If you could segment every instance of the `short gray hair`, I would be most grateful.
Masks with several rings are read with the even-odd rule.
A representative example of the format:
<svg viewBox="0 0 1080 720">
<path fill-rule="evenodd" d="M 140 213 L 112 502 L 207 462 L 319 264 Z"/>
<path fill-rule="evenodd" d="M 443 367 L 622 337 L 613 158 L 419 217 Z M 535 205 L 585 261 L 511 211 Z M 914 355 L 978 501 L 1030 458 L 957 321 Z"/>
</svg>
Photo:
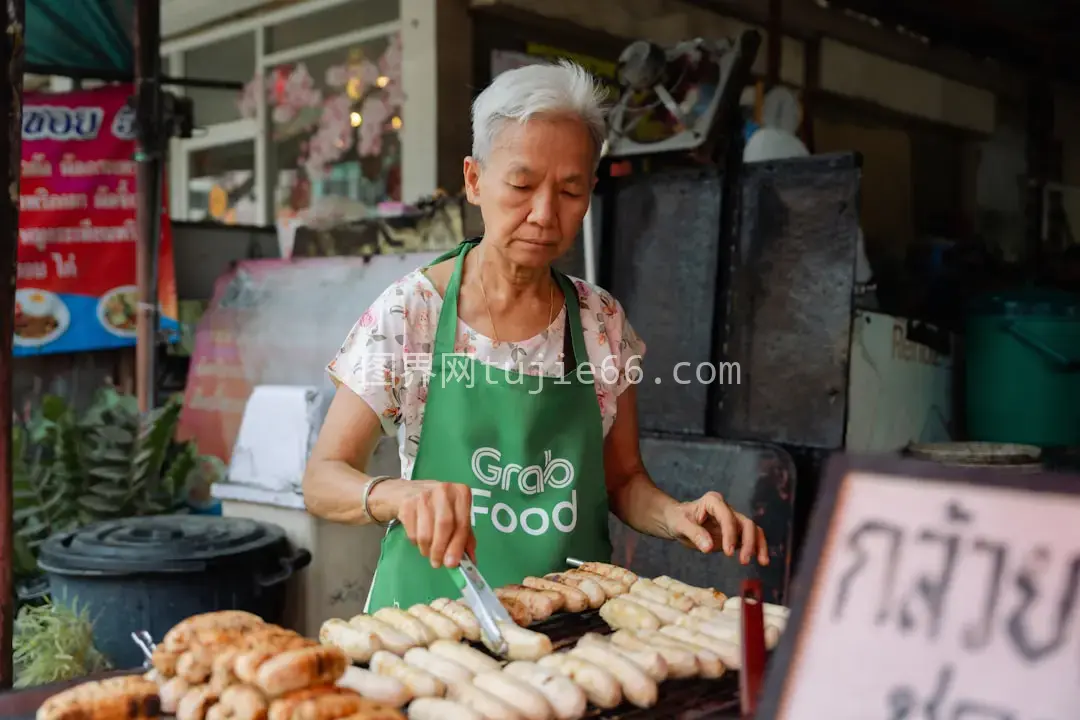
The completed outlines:
<svg viewBox="0 0 1080 720">
<path fill-rule="evenodd" d="M 488 158 L 496 137 L 504 123 L 511 121 L 523 123 L 536 116 L 565 115 L 577 116 L 585 123 L 595 144 L 597 162 L 606 133 L 605 110 L 607 91 L 591 74 L 578 64 L 563 59 L 557 64 L 533 64 L 501 73 L 481 92 L 472 104 L 473 156 L 481 164 Z"/>
</svg>

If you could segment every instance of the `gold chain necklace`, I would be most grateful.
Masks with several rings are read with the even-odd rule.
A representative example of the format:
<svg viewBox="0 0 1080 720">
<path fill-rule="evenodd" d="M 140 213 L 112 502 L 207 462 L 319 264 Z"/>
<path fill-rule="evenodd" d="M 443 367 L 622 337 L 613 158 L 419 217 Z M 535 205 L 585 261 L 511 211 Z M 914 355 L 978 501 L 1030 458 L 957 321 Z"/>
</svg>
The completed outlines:
<svg viewBox="0 0 1080 720">
<path fill-rule="evenodd" d="M 478 278 L 482 295 L 489 320 L 492 329 L 494 345 L 500 345 L 500 340 L 491 311 L 482 276 L 482 272 L 485 249 L 482 250 L 479 258 L 480 266 L 478 269 Z M 553 316 L 554 308 L 554 283 L 549 286 L 549 327 L 554 320 Z"/>
</svg>

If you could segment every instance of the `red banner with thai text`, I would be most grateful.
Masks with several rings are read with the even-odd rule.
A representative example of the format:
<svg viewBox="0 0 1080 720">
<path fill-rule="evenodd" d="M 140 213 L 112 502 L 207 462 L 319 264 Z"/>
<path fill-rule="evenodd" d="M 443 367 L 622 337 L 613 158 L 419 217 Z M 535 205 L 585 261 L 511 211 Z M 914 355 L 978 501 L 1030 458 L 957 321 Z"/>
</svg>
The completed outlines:
<svg viewBox="0 0 1080 720">
<path fill-rule="evenodd" d="M 22 123 L 22 161 L 14 350 L 16 356 L 80 351 L 133 345 L 135 341 L 136 292 L 136 197 L 134 112 L 126 106 L 133 91 L 132 85 L 117 85 L 62 94 L 28 94 L 24 97 Z M 174 335 L 178 329 L 176 291 L 171 227 L 166 206 L 162 210 L 158 269 L 160 324 L 163 331 Z"/>
</svg>

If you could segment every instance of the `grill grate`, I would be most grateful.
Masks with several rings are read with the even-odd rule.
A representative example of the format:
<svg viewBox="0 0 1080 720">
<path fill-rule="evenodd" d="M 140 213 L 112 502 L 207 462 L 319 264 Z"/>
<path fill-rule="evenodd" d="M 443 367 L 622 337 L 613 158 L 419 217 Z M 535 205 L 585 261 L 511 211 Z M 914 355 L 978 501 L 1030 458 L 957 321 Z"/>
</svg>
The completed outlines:
<svg viewBox="0 0 1080 720">
<path fill-rule="evenodd" d="M 739 684 L 738 672 L 730 671 L 718 680 L 697 679 L 671 680 L 661 683 L 659 701 L 655 707 L 648 709 L 637 708 L 626 704 L 610 710 L 591 708 L 585 717 L 613 720 L 703 720 L 707 718 L 722 720 L 734 720 L 740 717 L 738 690 Z M 550 637 L 556 650 L 564 649 L 573 645 L 586 633 L 610 634 L 611 630 L 595 610 L 578 614 L 558 614 L 542 622 L 531 625 L 529 629 L 546 634 Z"/>
</svg>

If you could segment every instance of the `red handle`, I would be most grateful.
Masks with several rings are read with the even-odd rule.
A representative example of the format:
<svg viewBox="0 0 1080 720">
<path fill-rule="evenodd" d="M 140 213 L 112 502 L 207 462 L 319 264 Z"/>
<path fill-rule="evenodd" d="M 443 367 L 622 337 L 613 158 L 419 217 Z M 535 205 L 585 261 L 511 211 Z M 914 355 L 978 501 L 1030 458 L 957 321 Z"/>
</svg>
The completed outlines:
<svg viewBox="0 0 1080 720">
<path fill-rule="evenodd" d="M 740 701 L 742 718 L 747 719 L 752 718 L 755 713 L 764 676 L 766 651 L 765 646 L 761 581 L 755 579 L 743 581 L 741 589 L 742 640 L 741 644 L 742 666 L 740 673 Z"/>
</svg>

